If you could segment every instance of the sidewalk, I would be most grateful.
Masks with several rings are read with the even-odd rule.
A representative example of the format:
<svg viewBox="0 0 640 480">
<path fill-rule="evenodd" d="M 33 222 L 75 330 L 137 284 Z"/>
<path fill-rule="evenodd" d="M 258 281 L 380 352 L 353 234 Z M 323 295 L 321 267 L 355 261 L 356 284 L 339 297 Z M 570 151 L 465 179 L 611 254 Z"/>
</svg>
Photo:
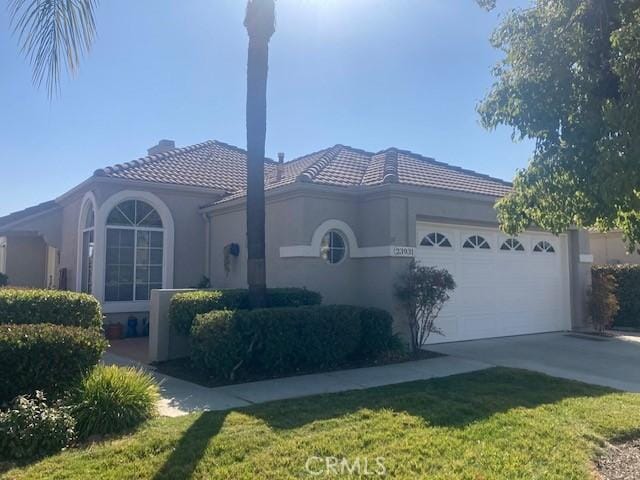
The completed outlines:
<svg viewBox="0 0 640 480">
<path fill-rule="evenodd" d="M 107 364 L 130 365 L 137 366 L 148 370 L 160 384 L 162 399 L 160 407 L 160 415 L 173 417 L 199 411 L 227 410 L 271 401 L 353 390 L 358 390 L 399 383 L 442 377 L 485 369 L 493 365 L 482 362 L 449 356 L 382 366 L 307 375 L 211 388 L 201 386 L 159 373 L 149 366 L 111 353 L 106 353 L 102 361 Z"/>
</svg>

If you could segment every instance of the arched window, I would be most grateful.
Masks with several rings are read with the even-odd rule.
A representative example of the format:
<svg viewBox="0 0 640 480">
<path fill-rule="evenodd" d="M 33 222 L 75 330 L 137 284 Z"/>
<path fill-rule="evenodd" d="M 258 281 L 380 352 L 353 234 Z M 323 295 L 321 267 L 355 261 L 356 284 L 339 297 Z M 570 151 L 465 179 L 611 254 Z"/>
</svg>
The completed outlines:
<svg viewBox="0 0 640 480">
<path fill-rule="evenodd" d="M 505 251 L 511 251 L 524 252 L 525 248 L 524 247 L 520 241 L 514 238 L 510 238 L 506 240 L 505 240 L 502 245 L 501 244 L 500 250 Z"/>
<path fill-rule="evenodd" d="M 84 217 L 81 219 L 82 223 L 82 238 L 81 277 L 81 291 L 89 294 L 93 293 L 93 272 L 94 262 L 95 240 L 95 211 L 92 202 L 88 201 L 84 210 Z"/>
<path fill-rule="evenodd" d="M 464 243 L 462 248 L 469 249 L 479 249 L 488 250 L 491 248 L 489 244 L 484 237 L 477 235 L 473 235 L 468 238 Z"/>
<path fill-rule="evenodd" d="M 553 246 L 547 241 L 539 241 L 535 246 L 533 250 L 534 252 L 545 253 L 555 253 L 555 250 Z"/>
<path fill-rule="evenodd" d="M 347 254 L 347 243 L 342 233 L 336 230 L 331 230 L 323 236 L 320 247 L 320 256 L 328 263 L 333 264 L 337 264 L 344 260 Z"/>
<path fill-rule="evenodd" d="M 164 247 L 163 234 L 163 223 L 157 211 L 146 202 L 138 200 L 126 200 L 114 207 L 108 215 L 106 225 L 105 301 L 144 301 L 149 299 L 150 289 L 159 289 L 163 287 L 163 251 Z"/>
<path fill-rule="evenodd" d="M 434 232 L 425 236 L 420 243 L 421 246 L 440 247 L 451 248 L 452 246 L 449 240 L 443 233 Z"/>
</svg>

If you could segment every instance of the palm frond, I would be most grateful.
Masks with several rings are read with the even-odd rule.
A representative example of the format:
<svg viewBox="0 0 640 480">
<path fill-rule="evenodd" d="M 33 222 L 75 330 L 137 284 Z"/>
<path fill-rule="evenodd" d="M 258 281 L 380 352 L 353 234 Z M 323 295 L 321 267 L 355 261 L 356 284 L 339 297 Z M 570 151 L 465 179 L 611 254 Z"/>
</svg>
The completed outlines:
<svg viewBox="0 0 640 480">
<path fill-rule="evenodd" d="M 38 87 L 45 83 L 49 97 L 52 98 L 59 90 L 61 69 L 65 68 L 71 74 L 76 73 L 81 57 L 89 51 L 96 35 L 94 15 L 99 0 L 9 0 L 9 12 L 14 33 L 18 36 L 20 47 L 33 68 L 33 82 Z"/>
</svg>

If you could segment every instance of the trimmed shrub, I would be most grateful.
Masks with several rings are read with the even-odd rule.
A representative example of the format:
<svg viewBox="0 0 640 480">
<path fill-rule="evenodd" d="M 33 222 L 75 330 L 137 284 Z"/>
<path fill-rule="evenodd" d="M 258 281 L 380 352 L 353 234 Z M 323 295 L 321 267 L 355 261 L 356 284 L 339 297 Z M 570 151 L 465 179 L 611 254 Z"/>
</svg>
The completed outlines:
<svg viewBox="0 0 640 480">
<path fill-rule="evenodd" d="M 591 320 L 594 328 L 601 332 L 612 326 L 615 316 L 619 310 L 619 304 L 615 294 L 617 286 L 615 278 L 613 275 L 604 271 L 592 271 L 592 286 L 589 295 L 589 308 Z"/>
<path fill-rule="evenodd" d="M 84 439 L 93 435 L 117 434 L 130 430 L 156 415 L 157 411 L 157 403 L 160 397 L 158 387 L 153 378 L 146 372 L 129 367 L 108 366 L 100 365 L 93 370 L 83 381 L 73 408 L 72 413 L 77 423 L 76 428 L 79 438 Z"/>
<path fill-rule="evenodd" d="M 93 296 L 81 293 L 63 291 L 2 288 L 0 292 L 0 324 L 38 324 L 47 323 L 60 325 L 101 328 L 103 319 L 100 303 Z"/>
<path fill-rule="evenodd" d="M 240 378 L 254 376 L 274 376 L 331 369 L 356 361 L 372 359 L 382 355 L 396 345 L 390 326 L 392 317 L 387 313 L 377 309 L 335 305 L 229 311 L 214 311 L 197 316 L 191 335 L 192 359 L 195 366 L 215 378 L 234 380 Z"/>
<path fill-rule="evenodd" d="M 79 384 L 83 376 L 96 365 L 107 347 L 107 343 L 100 330 L 45 324 L 40 325 L 0 325 L 0 404 L 11 400 L 19 395 L 32 394 L 37 390 L 45 391 L 46 395 L 55 398 Z"/>
<path fill-rule="evenodd" d="M 48 406 L 43 392 L 38 392 L 32 397 L 18 396 L 8 410 L 0 413 L 0 458 L 19 460 L 31 459 L 55 453 L 70 445 L 75 440 L 75 422 L 65 408 Z"/>
<path fill-rule="evenodd" d="M 216 310 L 228 310 L 249 309 L 249 300 L 248 289 L 231 289 L 229 290 L 206 290 L 180 293 L 175 295 L 171 300 L 169 314 L 171 323 L 176 331 L 185 335 L 189 334 L 196 315 Z M 274 288 L 267 290 L 267 302 L 269 308 L 306 306 L 311 305 L 320 305 L 322 298 L 319 293 L 299 288 Z"/>
<path fill-rule="evenodd" d="M 613 276 L 617 285 L 615 292 L 619 305 L 619 311 L 615 316 L 613 322 L 613 327 L 623 327 L 640 329 L 640 265 L 608 265 L 604 266 L 594 266 L 592 270 L 592 275 L 608 274 Z"/>
</svg>

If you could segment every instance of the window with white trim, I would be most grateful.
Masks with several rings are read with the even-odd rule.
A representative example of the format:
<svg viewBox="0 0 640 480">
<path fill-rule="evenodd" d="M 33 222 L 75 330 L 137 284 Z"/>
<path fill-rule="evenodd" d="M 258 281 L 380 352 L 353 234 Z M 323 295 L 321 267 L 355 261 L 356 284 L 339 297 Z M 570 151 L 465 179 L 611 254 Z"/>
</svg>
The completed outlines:
<svg viewBox="0 0 640 480">
<path fill-rule="evenodd" d="M 483 236 L 477 235 L 471 235 L 463 244 L 463 249 L 480 249 L 487 250 L 491 249 L 489 244 Z"/>
<path fill-rule="evenodd" d="M 347 242 L 341 233 L 336 230 L 331 230 L 325 234 L 321 242 L 320 249 L 320 255 L 328 264 L 337 264 L 344 260 L 347 254 Z"/>
<path fill-rule="evenodd" d="M 555 249 L 552 244 L 547 241 L 539 241 L 535 246 L 533 250 L 534 252 L 541 253 L 555 253 Z"/>
<path fill-rule="evenodd" d="M 150 290 L 163 288 L 163 266 L 164 232 L 162 220 L 156 210 L 147 203 L 139 200 L 127 200 L 114 207 L 107 217 L 105 281 L 105 301 L 145 301 L 149 299 Z"/>
<path fill-rule="evenodd" d="M 524 252 L 525 249 L 522 243 L 518 239 L 514 238 L 509 238 L 504 241 L 500 248 L 501 251 L 509 251 Z"/>
<path fill-rule="evenodd" d="M 435 247 L 439 247 L 452 248 L 452 245 L 448 239 L 444 234 L 437 232 L 432 232 L 425 236 L 420 243 L 421 246 Z"/>
<path fill-rule="evenodd" d="M 81 263 L 82 267 L 81 276 L 81 292 L 92 294 L 93 290 L 93 271 L 94 261 L 95 239 L 95 212 L 92 204 L 88 203 L 88 208 L 85 215 L 82 232 L 82 252 Z"/>
</svg>

